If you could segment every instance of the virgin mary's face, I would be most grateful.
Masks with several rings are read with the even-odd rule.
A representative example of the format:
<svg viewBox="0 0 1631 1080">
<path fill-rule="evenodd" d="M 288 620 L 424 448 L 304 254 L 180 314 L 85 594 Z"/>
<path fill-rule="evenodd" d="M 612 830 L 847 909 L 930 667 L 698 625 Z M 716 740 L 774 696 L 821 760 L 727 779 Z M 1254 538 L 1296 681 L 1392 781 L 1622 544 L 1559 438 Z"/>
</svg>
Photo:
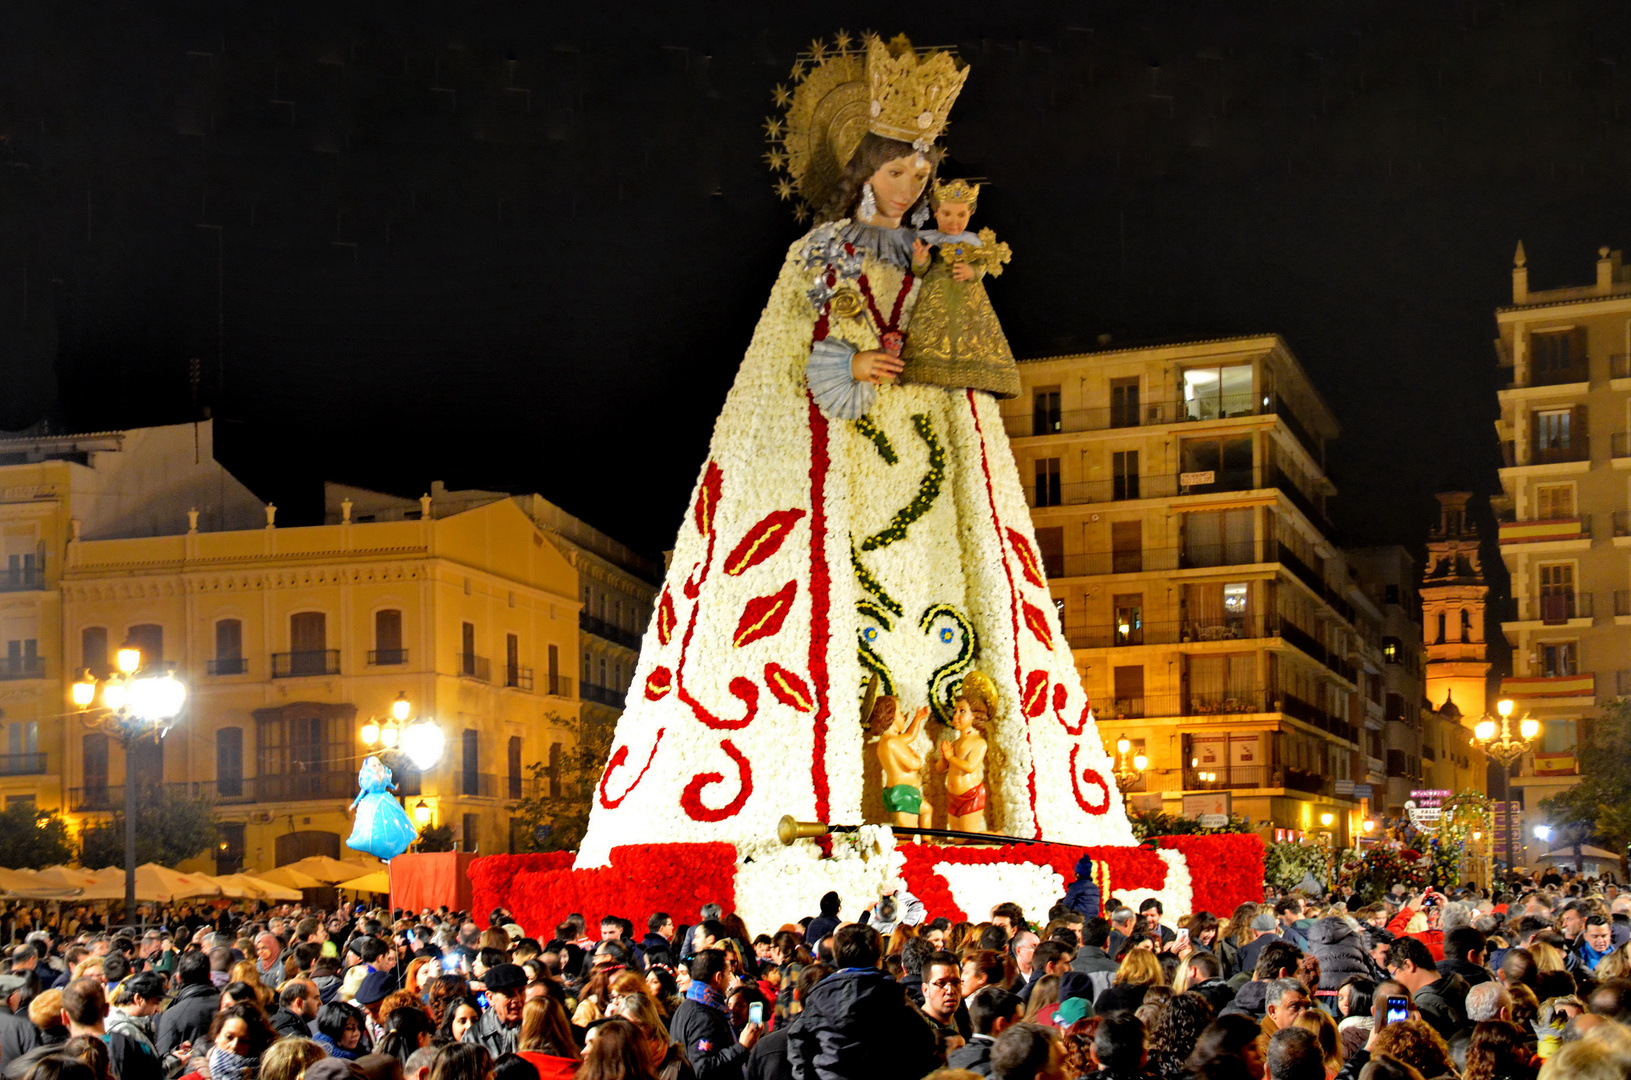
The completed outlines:
<svg viewBox="0 0 1631 1080">
<path fill-rule="evenodd" d="M 923 155 L 914 152 L 884 163 L 870 178 L 879 216 L 898 221 L 921 195 L 928 180 L 931 169 L 928 159 Z"/>
</svg>

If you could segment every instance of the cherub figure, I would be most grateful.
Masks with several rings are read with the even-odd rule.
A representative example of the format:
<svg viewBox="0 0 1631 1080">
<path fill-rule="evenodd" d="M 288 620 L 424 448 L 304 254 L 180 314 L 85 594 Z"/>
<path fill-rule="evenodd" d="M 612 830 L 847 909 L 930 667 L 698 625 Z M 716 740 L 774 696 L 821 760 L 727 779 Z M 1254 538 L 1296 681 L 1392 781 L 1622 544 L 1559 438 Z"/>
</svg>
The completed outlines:
<svg viewBox="0 0 1631 1080">
<path fill-rule="evenodd" d="M 919 780 L 925 757 L 912 746 L 929 715 L 928 707 L 918 709 L 908 724 L 896 697 L 885 695 L 876 699 L 869 718 L 869 728 L 877 736 L 876 757 L 883 774 L 882 802 L 885 810 L 893 815 L 893 824 L 905 827 L 932 827 L 932 809 L 923 799 Z"/>
<path fill-rule="evenodd" d="M 931 194 L 937 228 L 921 231 L 913 247 L 913 269 L 923 280 L 901 356 L 905 364 L 898 381 L 986 391 L 999 398 L 1017 397 L 1021 386 L 1014 357 L 981 281 L 986 275 L 997 276 L 1012 256 L 1008 244 L 997 242 L 993 231 L 983 228 L 977 235 L 968 231 L 969 220 L 977 204 L 979 185 L 959 180 L 935 184 Z"/>
<path fill-rule="evenodd" d="M 987 789 L 985 783 L 986 727 L 995 714 L 997 702 L 995 687 L 989 678 L 977 670 L 966 676 L 961 684 L 954 706 L 951 723 L 957 734 L 955 740 L 939 744 L 939 759 L 933 764 L 936 771 L 946 774 L 947 804 L 947 828 L 956 831 L 985 834 L 988 830 L 984 811 L 987 803 Z"/>
</svg>

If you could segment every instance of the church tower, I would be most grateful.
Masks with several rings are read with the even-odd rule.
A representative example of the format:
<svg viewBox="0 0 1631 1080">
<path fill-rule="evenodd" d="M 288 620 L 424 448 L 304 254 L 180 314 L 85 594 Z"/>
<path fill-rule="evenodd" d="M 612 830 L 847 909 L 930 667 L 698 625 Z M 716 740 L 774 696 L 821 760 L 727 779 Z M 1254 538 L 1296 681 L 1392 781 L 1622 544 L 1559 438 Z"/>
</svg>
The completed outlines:
<svg viewBox="0 0 1631 1080">
<path fill-rule="evenodd" d="M 1466 724 L 1473 724 L 1486 713 L 1487 678 L 1490 667 L 1484 635 L 1484 619 L 1488 588 L 1482 575 L 1477 531 L 1467 516 L 1466 504 L 1472 496 L 1466 492 L 1445 492 L 1437 495 L 1441 508 L 1441 520 L 1429 534 L 1425 573 L 1420 591 L 1427 656 L 1425 686 L 1430 705 L 1437 711 L 1452 701 Z"/>
</svg>

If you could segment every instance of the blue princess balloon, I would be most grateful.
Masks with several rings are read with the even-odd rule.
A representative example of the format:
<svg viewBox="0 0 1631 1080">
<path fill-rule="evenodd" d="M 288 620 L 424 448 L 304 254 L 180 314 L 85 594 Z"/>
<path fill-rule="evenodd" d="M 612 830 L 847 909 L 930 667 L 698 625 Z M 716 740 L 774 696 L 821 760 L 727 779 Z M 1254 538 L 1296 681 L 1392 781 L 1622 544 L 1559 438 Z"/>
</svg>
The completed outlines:
<svg viewBox="0 0 1631 1080">
<path fill-rule="evenodd" d="M 405 852 L 418 835 L 405 811 L 389 792 L 394 789 L 391 771 L 378 757 L 368 757 L 358 773 L 359 793 L 351 807 L 356 813 L 354 828 L 346 843 L 349 848 L 368 853 L 387 861 Z"/>
</svg>

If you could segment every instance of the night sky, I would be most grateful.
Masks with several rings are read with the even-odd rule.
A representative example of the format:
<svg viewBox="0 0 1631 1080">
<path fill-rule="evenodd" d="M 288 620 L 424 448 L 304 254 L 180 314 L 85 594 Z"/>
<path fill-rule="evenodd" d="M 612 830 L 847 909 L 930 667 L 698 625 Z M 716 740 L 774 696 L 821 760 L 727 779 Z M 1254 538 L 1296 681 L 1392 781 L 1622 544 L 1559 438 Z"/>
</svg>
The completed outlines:
<svg viewBox="0 0 1631 1080">
<path fill-rule="evenodd" d="M 182 421 L 211 408 L 224 461 L 294 522 L 316 519 L 324 477 L 416 495 L 431 482 L 539 492 L 612 534 L 653 554 L 671 543 L 720 405 L 788 244 L 804 230 L 771 191 L 761 124 L 795 56 L 814 36 L 868 29 L 956 47 L 974 68 L 947 135 L 947 174 L 989 177 L 976 220 L 1012 244 L 1016 260 L 989 292 L 1020 357 L 1183 337 L 1276 331 L 1286 337 L 1345 427 L 1331 457 L 1343 541 L 1420 544 L 1439 488 L 1496 489 L 1493 308 L 1509 301 L 1512 248 L 1525 240 L 1535 289 L 1592 282 L 1598 245 L 1631 245 L 1631 6 L 1619 1 L 1231 3 L 705 5 L 85 3 L 9 0 L 0 16 L 0 428 L 97 429 Z"/>
</svg>

